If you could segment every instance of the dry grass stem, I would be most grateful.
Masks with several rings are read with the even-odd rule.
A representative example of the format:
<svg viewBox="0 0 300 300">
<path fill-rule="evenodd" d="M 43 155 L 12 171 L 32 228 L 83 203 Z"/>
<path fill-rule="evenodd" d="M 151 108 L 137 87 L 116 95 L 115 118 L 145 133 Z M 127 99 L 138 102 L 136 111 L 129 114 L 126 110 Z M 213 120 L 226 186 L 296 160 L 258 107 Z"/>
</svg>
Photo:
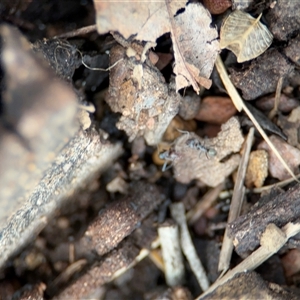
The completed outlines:
<svg viewBox="0 0 300 300">
<path fill-rule="evenodd" d="M 277 183 L 265 186 L 259 188 L 255 188 L 250 190 L 247 190 L 247 192 L 260 193 L 264 191 L 270 190 L 271 189 L 275 187 L 283 187 L 289 184 L 294 181 L 294 178 L 290 178 L 290 179 L 285 180 Z M 300 179 L 300 174 L 296 175 L 297 180 L 298 179 Z"/>
<path fill-rule="evenodd" d="M 219 279 L 212 285 L 210 286 L 208 290 L 197 298 L 195 300 L 199 300 L 213 291 L 218 287 L 224 284 L 235 276 L 236 274 L 244 272 L 251 271 L 255 269 L 274 254 L 278 252 L 283 245 L 288 241 L 288 239 L 300 232 L 300 223 L 295 224 L 291 223 L 287 223 L 281 230 L 273 224 L 269 224 L 263 234 L 261 238 L 261 247 L 259 248 L 233 269 L 226 273 L 226 275 Z"/>
<path fill-rule="evenodd" d="M 244 150 L 242 158 L 238 170 L 237 178 L 234 189 L 228 218 L 228 223 L 232 222 L 239 216 L 243 201 L 245 190 L 244 184 L 245 176 L 252 144 L 254 135 L 254 128 L 252 127 L 249 132 L 246 142 L 244 146 Z M 219 260 L 218 271 L 228 271 L 233 248 L 232 238 L 229 238 L 228 233 L 226 228 L 223 241 Z"/>
<path fill-rule="evenodd" d="M 281 93 L 283 82 L 284 77 L 280 77 L 278 81 L 277 87 L 276 90 L 275 98 L 274 107 L 270 112 L 268 116 L 271 121 L 277 114 L 278 110 L 278 109 Z"/>
<path fill-rule="evenodd" d="M 284 160 L 280 154 L 262 128 L 253 115 L 246 106 L 243 101 L 236 89 L 230 80 L 222 60 L 220 56 L 218 56 L 215 64 L 218 72 L 225 87 L 227 91 L 238 111 L 244 110 L 247 115 L 261 135 L 266 142 L 282 164 L 295 181 L 299 182 L 299 181 L 293 172 Z"/>
<path fill-rule="evenodd" d="M 185 274 L 184 265 L 180 244 L 179 234 L 179 230 L 177 225 L 173 223 L 172 224 L 163 224 L 158 230 L 159 237 L 161 242 L 162 256 L 164 261 L 166 282 L 168 286 L 172 287 L 183 284 Z"/>
<path fill-rule="evenodd" d="M 185 211 L 183 203 L 175 203 L 171 205 L 171 214 L 174 219 L 178 224 L 180 228 L 180 232 L 181 246 L 183 252 L 186 257 L 193 272 L 200 286 L 203 291 L 207 290 L 209 286 L 209 281 L 206 274 L 201 262 L 198 256 L 191 238 L 188 228 L 185 216 Z"/>
<path fill-rule="evenodd" d="M 211 207 L 211 206 L 216 200 L 224 187 L 224 182 L 213 188 L 210 190 L 197 202 L 196 206 L 187 213 L 186 216 L 189 225 L 193 225 L 202 215 L 207 209 Z"/>
</svg>

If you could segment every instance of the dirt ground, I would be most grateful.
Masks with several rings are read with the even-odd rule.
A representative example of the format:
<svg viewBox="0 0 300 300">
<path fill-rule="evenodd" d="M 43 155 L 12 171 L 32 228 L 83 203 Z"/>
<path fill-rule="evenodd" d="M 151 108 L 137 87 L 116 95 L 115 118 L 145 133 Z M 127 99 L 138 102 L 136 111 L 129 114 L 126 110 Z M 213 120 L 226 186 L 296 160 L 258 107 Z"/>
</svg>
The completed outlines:
<svg viewBox="0 0 300 300">
<path fill-rule="evenodd" d="M 0 2 L 1 70 L 0 137 L 0 299 L 223 299 L 300 299 L 300 175 L 300 2 L 279 0 L 224 0 L 141 2 L 46 0 Z"/>
</svg>

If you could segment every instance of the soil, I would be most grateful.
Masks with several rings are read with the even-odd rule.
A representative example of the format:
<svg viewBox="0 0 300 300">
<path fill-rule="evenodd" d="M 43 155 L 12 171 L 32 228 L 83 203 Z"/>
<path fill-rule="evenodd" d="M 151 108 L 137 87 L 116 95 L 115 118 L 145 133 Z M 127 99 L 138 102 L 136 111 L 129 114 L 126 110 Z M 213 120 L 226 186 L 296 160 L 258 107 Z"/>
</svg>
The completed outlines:
<svg viewBox="0 0 300 300">
<path fill-rule="evenodd" d="M 143 23 L 140 4 L 136 4 L 136 12 L 127 7 L 129 15 L 120 20 L 121 6 L 110 7 L 92 0 L 72 1 L 65 0 L 27 1 L 4 1 L 0 4 L 1 38 L 0 163 L 0 299 L 195 299 L 208 288 L 195 270 L 200 258 L 208 285 L 215 283 L 219 276 L 218 266 L 225 230 L 232 240 L 233 254 L 228 266 L 231 270 L 264 246 L 263 241 L 270 224 L 278 229 L 278 236 L 290 236 L 286 225 L 300 223 L 300 211 L 298 207 L 300 184 L 294 180 L 273 151 L 256 130 L 251 141 L 251 153 L 245 158 L 246 147 L 253 124 L 244 112 L 239 112 L 228 95 L 214 64 L 218 51 L 218 33 L 223 20 L 238 5 L 237 1 L 204 1 L 212 15 L 195 0 L 186 7 L 185 3 L 167 7 L 178 21 L 169 23 L 163 10 L 155 15 L 159 37 Z M 266 1 L 247 1 L 246 11 L 256 18 L 262 12 L 261 20 L 274 37 L 271 46 L 256 58 L 240 63 L 234 54 L 225 49 L 220 53 L 232 82 L 293 173 L 299 178 L 300 152 L 300 49 L 300 4 L 296 1 Z M 234 299 L 249 298 L 300 299 L 300 242 L 296 231 L 294 236 L 269 258 L 254 267 L 237 274 L 201 299 Z M 168 262 L 178 252 L 182 273 L 172 280 L 167 276 Z M 176 227 L 177 240 L 171 242 L 159 240 L 158 227 Z M 244 202 L 236 219 L 232 221 L 230 203 L 237 190 Z M 194 22 L 199 5 L 205 31 L 201 33 Z M 175 206 L 182 203 L 185 211 L 181 216 L 176 215 Z M 176 274 L 180 268 L 175 266 L 170 273 Z M 202 58 L 198 54 L 195 44 L 199 45 Z M 194 252 L 194 262 L 187 252 Z M 245 173 L 239 169 L 244 162 Z M 135 26 L 135 17 L 141 17 Z M 186 8 L 178 11 L 177 5 Z M 160 247 L 168 247 L 165 253 Z"/>
</svg>

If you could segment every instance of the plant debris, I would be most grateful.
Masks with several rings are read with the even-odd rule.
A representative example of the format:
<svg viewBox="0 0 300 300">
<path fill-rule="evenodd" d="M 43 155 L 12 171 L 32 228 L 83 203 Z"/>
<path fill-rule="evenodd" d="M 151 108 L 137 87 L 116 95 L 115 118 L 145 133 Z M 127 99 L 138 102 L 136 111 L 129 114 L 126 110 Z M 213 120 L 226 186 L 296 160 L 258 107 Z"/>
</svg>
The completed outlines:
<svg viewBox="0 0 300 300">
<path fill-rule="evenodd" d="M 280 228 L 289 222 L 293 222 L 297 223 L 300 216 L 299 203 L 300 185 L 298 184 L 286 192 L 280 191 L 276 189 L 267 195 L 262 197 L 257 204 L 253 206 L 247 214 L 240 216 L 237 220 L 230 224 L 228 224 L 229 231 L 229 235 L 234 238 L 235 249 L 238 254 L 244 256 L 250 251 L 252 251 L 258 247 L 260 238 L 267 225 L 268 224 L 273 223 Z"/>
<path fill-rule="evenodd" d="M 141 2 L 85 1 L 73 2 L 61 0 L 42 5 L 37 1 L 20 0 L 16 5 L 5 1 L 0 4 L 0 18 L 6 25 L 0 26 L 1 46 L 0 149 L 0 298 L 4 300 L 32 298 L 43 299 L 158 299 L 263 298 L 298 299 L 299 287 L 299 250 L 300 214 L 298 204 L 300 185 L 299 93 L 300 83 L 298 3 L 282 1 L 224 0 Z"/>
<path fill-rule="evenodd" d="M 259 56 L 271 45 L 273 38 L 267 27 L 260 22 L 261 15 L 256 19 L 250 15 L 239 10 L 236 10 L 230 14 L 222 25 L 220 35 L 220 48 L 222 49 L 226 48 L 232 51 L 237 57 L 237 62 L 244 62 L 250 60 Z"/>
<path fill-rule="evenodd" d="M 241 149 L 244 139 L 241 133 L 238 119 L 234 117 L 221 126 L 221 131 L 216 138 L 208 139 L 203 139 L 193 133 L 183 133 L 174 143 L 173 149 L 179 158 L 173 161 L 174 175 L 178 182 L 187 183 L 194 179 L 197 179 L 209 186 L 214 187 L 223 182 L 225 178 L 233 172 L 237 167 L 240 160 L 240 155 L 236 153 Z M 209 157 L 202 151 L 190 146 L 187 141 L 194 139 L 197 141 L 207 149 L 214 149 L 217 154 L 213 157 Z"/>
<path fill-rule="evenodd" d="M 158 2 L 154 2 L 149 5 L 145 3 L 128 3 L 125 7 L 121 2 L 120 4 L 95 1 L 95 5 L 97 13 L 97 28 L 100 35 L 109 31 L 118 31 L 127 39 L 132 35 L 136 35 L 134 39 L 147 41 L 155 43 L 157 38 L 170 31 L 173 43 L 175 59 L 175 64 L 174 71 L 176 75 L 176 91 L 191 85 L 197 93 L 199 93 L 199 85 L 209 88 L 212 82 L 208 79 L 213 69 L 214 62 L 218 53 L 219 45 L 217 39 L 217 29 L 210 27 L 211 17 L 201 3 L 192 3 L 186 6 L 184 12 L 176 15 L 177 11 L 185 6 L 185 1 L 175 1 L 163 3 Z M 122 19 L 115 16 L 116 11 L 122 15 L 130 14 L 133 8 L 136 12 L 134 18 L 124 26 Z M 197 43 L 198 47 L 192 47 L 191 43 Z M 109 16 L 113 13 L 113 17 Z"/>
</svg>

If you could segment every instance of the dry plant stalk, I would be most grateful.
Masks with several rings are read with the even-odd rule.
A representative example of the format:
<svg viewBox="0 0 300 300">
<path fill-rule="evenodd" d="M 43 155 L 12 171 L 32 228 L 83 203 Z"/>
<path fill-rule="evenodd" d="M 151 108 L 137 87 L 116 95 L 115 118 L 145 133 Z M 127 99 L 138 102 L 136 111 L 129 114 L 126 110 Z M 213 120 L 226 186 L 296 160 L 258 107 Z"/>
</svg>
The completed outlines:
<svg viewBox="0 0 300 300">
<path fill-rule="evenodd" d="M 207 277 L 204 269 L 193 244 L 188 228 L 185 216 L 185 211 L 183 203 L 179 202 L 181 203 L 176 203 L 172 204 L 170 208 L 171 210 L 171 214 L 174 219 L 178 224 L 180 228 L 181 247 L 198 282 L 200 286 L 203 291 L 207 290 L 209 286 L 209 281 Z"/>
<path fill-rule="evenodd" d="M 295 181 L 299 182 L 299 181 L 293 172 L 284 160 L 267 135 L 262 128 L 253 115 L 249 110 L 245 104 L 234 86 L 231 81 L 226 70 L 222 60 L 220 56 L 218 55 L 217 59 L 215 64 L 218 72 L 225 87 L 234 104 L 238 111 L 240 111 L 244 110 L 247 115 L 261 135 L 266 142 L 272 150 L 288 172 L 292 177 Z"/>
<path fill-rule="evenodd" d="M 183 284 L 185 272 L 184 267 L 183 259 L 180 245 L 179 232 L 178 226 L 176 224 L 168 222 L 167 224 L 164 224 L 158 228 L 158 232 L 160 240 L 165 269 L 165 274 L 167 285 L 172 287 Z"/>
<path fill-rule="evenodd" d="M 222 183 L 208 191 L 197 203 L 195 207 L 193 209 L 189 210 L 186 216 L 189 225 L 193 225 L 202 215 L 207 209 L 211 207 L 212 204 L 216 201 L 224 187 L 224 182 L 222 182 Z"/>
<path fill-rule="evenodd" d="M 291 223 L 286 224 L 281 230 L 274 224 L 270 223 L 266 228 L 261 238 L 261 247 L 254 252 L 233 269 L 229 271 L 226 275 L 218 279 L 214 284 L 210 286 L 208 290 L 197 298 L 195 300 L 199 300 L 213 291 L 218 287 L 224 284 L 236 275 L 236 274 L 244 272 L 251 271 L 255 269 L 274 254 L 278 252 L 281 248 L 288 240 L 290 238 L 300 232 L 300 224 L 298 223 L 295 224 Z"/>
<path fill-rule="evenodd" d="M 249 132 L 244 149 L 244 151 L 238 171 L 237 180 L 234 188 L 228 219 L 228 223 L 233 222 L 237 218 L 240 213 L 243 201 L 245 191 L 244 182 L 252 144 L 254 135 L 254 128 L 252 127 Z M 226 272 L 229 268 L 231 256 L 232 255 L 233 245 L 232 238 L 229 237 L 227 227 L 226 227 L 219 260 L 218 271 Z"/>
</svg>

